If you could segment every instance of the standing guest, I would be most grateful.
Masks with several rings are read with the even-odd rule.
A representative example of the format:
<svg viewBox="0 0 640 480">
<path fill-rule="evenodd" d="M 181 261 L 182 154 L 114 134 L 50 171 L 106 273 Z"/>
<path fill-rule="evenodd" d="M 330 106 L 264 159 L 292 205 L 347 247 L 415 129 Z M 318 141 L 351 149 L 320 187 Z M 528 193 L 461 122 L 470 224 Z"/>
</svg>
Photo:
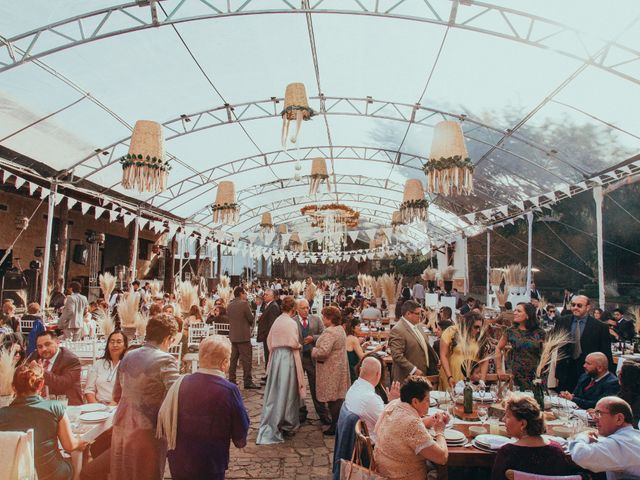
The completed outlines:
<svg viewBox="0 0 640 480">
<path fill-rule="evenodd" d="M 0 324 L 8 326 L 13 332 L 20 332 L 20 326 L 19 319 L 15 315 L 16 308 L 12 300 L 8 299 L 3 302 L 2 309 L 2 316 L 0 320 Z"/>
<path fill-rule="evenodd" d="M 435 352 L 428 342 L 428 338 L 423 329 L 419 327 L 422 309 L 417 302 L 410 300 L 405 302 L 402 307 L 402 317 L 391 330 L 389 340 L 389 346 L 393 360 L 392 375 L 393 381 L 401 382 L 410 375 L 434 375 L 438 373 L 438 358 Z"/>
<path fill-rule="evenodd" d="M 102 358 L 97 360 L 89 371 L 85 388 L 85 396 L 88 403 L 102 403 L 106 405 L 117 405 L 113 400 L 113 389 L 115 382 L 116 375 L 119 364 L 128 348 L 128 338 L 120 331 L 114 331 L 107 337 L 107 347 Z"/>
<path fill-rule="evenodd" d="M 413 286 L 412 293 L 413 299 L 421 305 L 424 305 L 425 295 L 425 291 L 424 287 L 420 281 L 418 280 Z"/>
<path fill-rule="evenodd" d="M 440 345 L 442 333 L 450 327 L 455 325 L 454 324 L 450 317 L 445 318 L 438 321 L 434 332 L 436 339 L 433 344 L 433 348 L 435 352 L 440 352 Z M 450 316 L 451 312 L 451 307 L 442 307 L 441 311 L 447 308 Z"/>
<path fill-rule="evenodd" d="M 536 284 L 533 282 L 531 282 L 529 292 L 532 299 L 534 298 L 539 300 L 542 296 L 540 292 L 536 287 Z"/>
<path fill-rule="evenodd" d="M 353 383 L 357 377 L 355 370 L 356 365 L 361 361 L 365 355 L 359 338 L 355 334 L 355 329 L 360 322 L 356 319 L 349 320 L 347 317 L 344 320 L 343 326 L 346 336 L 346 347 L 350 376 L 350 382 Z"/>
<path fill-rule="evenodd" d="M 36 344 L 37 336 L 46 329 L 40 309 L 40 304 L 33 302 L 27 306 L 27 314 L 22 317 L 23 320 L 34 321 L 33 326 L 28 334 L 26 353 L 27 356 L 31 355 L 36 349 Z"/>
<path fill-rule="evenodd" d="M 257 445 L 280 443 L 284 441 L 283 435 L 291 436 L 299 427 L 299 412 L 301 401 L 305 397 L 304 374 L 300 354 L 299 332 L 297 324 L 292 317 L 295 313 L 295 301 L 292 297 L 288 296 L 282 300 L 282 314 L 274 321 L 267 338 L 267 343 L 272 352 L 267 368 L 268 375 L 263 400 L 263 405 L 261 421 L 256 440 Z"/>
<path fill-rule="evenodd" d="M 244 389 L 258 389 L 262 388 L 253 382 L 252 371 L 252 364 L 253 352 L 251 343 L 251 339 L 254 322 L 254 318 L 249 305 L 246 292 L 242 287 L 238 286 L 233 289 L 234 299 L 228 304 L 229 337 L 231 344 L 231 355 L 229 371 L 229 381 L 235 384 L 238 360 L 240 360 L 243 371 L 243 375 Z"/>
<path fill-rule="evenodd" d="M 472 297 L 468 297 L 465 303 L 460 309 L 460 312 L 459 310 L 460 315 L 465 315 L 465 314 L 470 312 L 474 306 L 476 302 L 476 300 Z"/>
<path fill-rule="evenodd" d="M 57 401 L 45 400 L 40 396 L 45 386 L 44 371 L 43 367 L 35 361 L 17 367 L 14 374 L 12 384 L 16 397 L 10 405 L 0 409 L 0 431 L 5 432 L 34 430 L 34 458 L 38 480 L 66 480 L 72 478 L 73 473 L 71 463 L 64 459 L 58 446 L 59 443 L 68 452 L 84 449 L 88 443 L 81 440 L 72 433 L 71 426 L 63 405 Z M 12 452 L 4 452 L 4 461 L 8 461 L 12 456 Z"/>
<path fill-rule="evenodd" d="M 624 312 L 621 308 L 617 308 L 613 310 L 613 317 L 615 324 L 614 331 L 618 336 L 620 341 L 632 341 L 636 334 L 635 328 L 634 321 L 624 318 Z"/>
<path fill-rule="evenodd" d="M 409 376 L 400 389 L 400 398 L 389 403 L 385 408 L 376 425 L 375 432 L 377 438 L 375 457 L 378 472 L 386 478 L 396 480 L 426 479 L 428 474 L 428 466 L 426 460 L 441 465 L 447 464 L 448 450 L 444 434 L 445 427 L 449 416 L 443 412 L 437 413 L 433 416 L 424 418 L 429 409 L 431 385 L 426 379 L 415 376 Z M 428 432 L 429 427 L 435 431 L 435 438 Z"/>
<path fill-rule="evenodd" d="M 74 281 L 70 283 L 71 295 L 67 296 L 65 302 L 58 324 L 58 328 L 63 331 L 65 339 L 76 341 L 81 339 L 84 317 L 88 310 L 88 302 L 86 297 L 80 293 L 81 287 L 79 282 Z"/>
<path fill-rule="evenodd" d="M 564 289 L 563 296 L 562 314 L 565 315 L 567 311 L 568 312 L 570 311 L 571 303 L 574 297 L 574 295 L 571 288 L 568 287 Z"/>
<path fill-rule="evenodd" d="M 472 339 L 470 338 L 479 339 L 481 333 L 483 322 L 483 318 L 478 314 L 474 312 L 469 313 L 461 317 L 457 324 L 444 330 L 440 338 L 440 360 L 441 364 L 440 373 L 440 385 L 442 389 L 454 388 L 457 383 L 465 378 L 462 368 L 464 358 L 463 351 L 461 344 L 463 338 Z M 481 379 L 485 380 L 488 369 L 488 362 L 483 362 L 481 366 Z M 478 345 L 471 346 L 477 350 L 474 354 L 476 361 L 481 354 L 479 342 Z M 464 329 L 464 333 L 460 334 L 460 329 Z"/>
<path fill-rule="evenodd" d="M 582 373 L 582 367 L 588 354 L 595 352 L 603 352 L 608 359 L 609 369 L 613 366 L 613 361 L 607 326 L 589 315 L 590 301 L 585 295 L 573 296 L 571 302 L 571 314 L 559 318 L 554 329 L 567 331 L 574 341 L 563 348 L 564 359 L 558 362 L 556 369 L 556 376 L 558 380 L 558 389 L 568 391 L 574 391 L 578 378 Z"/>
<path fill-rule="evenodd" d="M 302 346 L 302 366 L 304 371 L 307 375 L 309 388 L 315 410 L 322 424 L 330 426 L 331 422 L 326 404 L 317 400 L 316 385 L 316 364 L 311 355 L 313 349 L 324 330 L 324 326 L 321 320 L 318 316 L 310 314 L 310 303 L 305 299 L 296 300 L 297 314 L 294 318 L 298 324 L 299 334 L 299 341 Z M 300 408 L 300 421 L 302 424 L 306 420 L 308 413 L 307 407 L 303 401 Z"/>
<path fill-rule="evenodd" d="M 67 396 L 69 405 L 83 405 L 83 400 L 81 386 L 81 364 L 76 354 L 71 351 L 59 346 L 57 338 L 54 332 L 48 331 L 44 331 L 37 336 L 36 343 L 36 351 L 29 357 L 28 361 L 35 360 L 43 366 L 45 385 L 50 395 L 63 395 Z"/>
<path fill-rule="evenodd" d="M 603 311 L 601 308 L 597 307 L 595 308 L 594 308 L 592 313 L 594 318 L 599 321 L 603 321 Z"/>
<path fill-rule="evenodd" d="M 570 464 L 560 446 L 542 437 L 545 427 L 543 413 L 534 399 L 520 394 L 519 393 L 508 398 L 505 409 L 504 421 L 508 437 L 517 438 L 516 442 L 504 445 L 497 452 L 494 463 L 491 480 L 506 480 L 505 472 L 510 469 L 532 474 L 552 476 L 570 475 L 572 473 Z"/>
<path fill-rule="evenodd" d="M 271 328 L 276 319 L 281 315 L 281 308 L 275 300 L 276 292 L 272 289 L 266 289 L 263 295 L 264 301 L 263 312 L 258 320 L 257 342 L 258 341 L 263 343 L 264 351 L 265 364 L 269 364 L 269 351 L 267 339 Z"/>
<path fill-rule="evenodd" d="M 511 327 L 513 323 L 514 315 L 512 304 L 510 301 L 505 302 L 504 308 L 495 320 L 495 324 L 500 325 L 504 327 Z"/>
<path fill-rule="evenodd" d="M 547 304 L 545 308 L 544 314 L 542 318 L 543 322 L 547 325 L 553 326 L 557 317 L 556 314 L 556 308 L 554 304 Z"/>
<path fill-rule="evenodd" d="M 195 323 L 202 323 L 204 322 L 203 318 L 202 311 L 198 305 L 192 305 L 189 310 L 187 317 L 185 319 L 183 327 L 186 329 L 190 324 Z"/>
<path fill-rule="evenodd" d="M 262 294 L 256 296 L 254 300 L 255 306 L 254 316 L 256 323 L 258 320 L 262 312 L 264 300 Z"/>
<path fill-rule="evenodd" d="M 313 282 L 312 277 L 308 277 L 305 282 L 306 282 L 304 292 L 304 297 L 307 301 L 309 305 L 309 308 L 313 307 L 315 296 L 317 289 L 316 285 Z"/>
<path fill-rule="evenodd" d="M 514 325 L 506 330 L 498 342 L 496 353 L 496 366 L 498 374 L 505 374 L 504 366 L 507 362 L 507 368 L 513 375 L 513 384 L 525 390 L 532 390 L 535 377 L 535 370 L 539 363 L 542 349 L 542 345 L 545 338 L 545 332 L 539 325 L 535 307 L 530 303 L 518 303 L 514 312 Z M 508 361 L 504 363 L 506 346 L 510 345 L 511 353 Z"/>
<path fill-rule="evenodd" d="M 633 417 L 633 425 L 636 426 L 640 423 L 640 363 L 628 360 L 625 360 L 619 375 L 620 391 L 618 396 L 627 402 L 631 406 Z"/>
<path fill-rule="evenodd" d="M 341 325 L 341 313 L 338 308 L 329 306 L 322 309 L 322 319 L 325 329 L 316 342 L 316 346 L 312 349 L 312 356 L 316 361 L 317 374 L 316 383 L 317 397 L 320 402 L 327 402 L 331 416 L 331 426 L 322 433 L 328 436 L 335 435 L 336 427 L 341 407 L 350 385 L 350 380 L 346 349 L 346 334 Z"/>
<path fill-rule="evenodd" d="M 164 472 L 166 457 L 166 441 L 156 438 L 157 415 L 166 393 L 178 377 L 178 368 L 175 358 L 168 351 L 179 331 L 178 324 L 173 316 L 162 314 L 149 319 L 146 330 L 146 340 L 143 346 L 131 351 L 122 359 L 118 368 L 112 399 L 119 404 L 113 419 L 113 430 L 110 463 L 111 480 L 162 480 Z"/>
<path fill-rule="evenodd" d="M 225 375 L 229 368 L 232 346 L 228 338 L 218 335 L 213 335 L 200 342 L 198 371 L 179 380 L 171 387 L 160 409 L 158 420 L 158 433 L 168 440 L 168 459 L 172 479 L 177 480 L 198 479 L 223 480 L 229 463 L 229 452 L 231 440 L 237 448 L 245 448 L 247 441 L 247 435 L 250 421 L 239 390 L 236 385 L 226 380 Z"/>
<path fill-rule="evenodd" d="M 598 402 L 592 415 L 596 422 L 597 434 L 593 432 L 580 434 L 573 440 L 569 440 L 568 447 L 572 461 L 583 468 L 595 472 L 606 472 L 607 480 L 640 479 L 640 431 L 634 429 L 632 425 L 633 418 L 630 406 L 623 400 L 617 397 L 604 397 Z"/>
<path fill-rule="evenodd" d="M 584 368 L 584 372 L 579 379 L 576 387 L 572 393 L 565 391 L 561 392 L 559 396 L 572 401 L 577 404 L 579 408 L 586 409 L 594 408 L 596 404 L 601 398 L 617 394 L 619 390 L 619 382 L 615 375 L 608 370 L 608 360 L 605 355 L 599 352 L 590 353 L 585 359 Z"/>
</svg>

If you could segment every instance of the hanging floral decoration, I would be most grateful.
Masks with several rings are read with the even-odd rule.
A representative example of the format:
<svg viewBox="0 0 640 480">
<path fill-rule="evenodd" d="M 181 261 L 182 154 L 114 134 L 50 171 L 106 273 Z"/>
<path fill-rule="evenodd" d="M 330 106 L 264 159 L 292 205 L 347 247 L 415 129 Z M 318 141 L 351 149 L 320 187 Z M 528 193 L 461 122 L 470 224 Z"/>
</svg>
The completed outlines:
<svg viewBox="0 0 640 480">
<path fill-rule="evenodd" d="M 212 206 L 213 216 L 213 222 L 230 225 L 238 223 L 239 218 L 239 207 L 235 199 L 235 187 L 233 182 L 229 181 L 221 181 L 218 185 L 215 202 Z"/>
<path fill-rule="evenodd" d="M 406 225 L 416 221 L 426 222 L 428 218 L 428 201 L 425 199 L 423 186 L 419 179 L 408 179 L 405 184 L 403 199 L 399 210 L 401 219 Z"/>
<path fill-rule="evenodd" d="M 128 154 L 119 159 L 123 169 L 122 186 L 127 189 L 136 189 L 140 192 L 161 192 L 165 190 L 167 185 L 168 173 L 171 168 L 165 159 L 164 144 L 161 125 L 156 122 L 144 120 L 139 120 L 135 124 L 130 143 Z"/>
<path fill-rule="evenodd" d="M 358 226 L 360 213 L 343 204 L 334 203 L 320 206 L 316 205 L 310 205 L 306 206 L 301 209 L 301 214 L 311 218 L 313 227 L 323 228 L 324 224 L 324 219 L 327 215 L 331 215 L 333 220 L 344 225 L 348 228 L 354 228 Z"/>
<path fill-rule="evenodd" d="M 454 195 L 470 195 L 473 191 L 473 175 L 474 167 L 467 150 L 462 129 L 459 123 L 452 121 L 444 121 L 437 124 L 434 128 L 433 140 L 429 160 L 423 169 L 427 177 L 427 191 L 431 193 L 440 194 L 447 196 Z"/>
<path fill-rule="evenodd" d="M 289 132 L 290 121 L 295 120 L 296 124 L 295 133 L 290 137 L 291 143 L 295 144 L 301 128 L 302 121 L 308 121 L 316 112 L 309 107 L 305 87 L 303 83 L 292 83 L 286 86 L 284 104 L 284 108 L 281 114 L 283 121 L 281 140 L 283 149 L 287 150 L 287 139 Z"/>
</svg>

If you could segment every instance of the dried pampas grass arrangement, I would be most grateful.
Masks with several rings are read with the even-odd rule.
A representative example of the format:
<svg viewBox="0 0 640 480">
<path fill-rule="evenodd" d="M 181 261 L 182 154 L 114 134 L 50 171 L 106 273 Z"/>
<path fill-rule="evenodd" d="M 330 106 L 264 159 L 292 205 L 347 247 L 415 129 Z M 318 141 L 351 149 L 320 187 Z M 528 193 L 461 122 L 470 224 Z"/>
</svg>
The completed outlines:
<svg viewBox="0 0 640 480">
<path fill-rule="evenodd" d="M 12 383 L 18 360 L 16 357 L 16 352 L 18 348 L 18 344 L 14 344 L 8 349 L 0 349 L 0 396 L 6 396 L 13 395 Z M 3 338 L 0 335 L 0 343 Z"/>
<path fill-rule="evenodd" d="M 377 298 L 382 298 L 383 294 L 383 288 L 379 278 L 369 277 L 370 279 L 370 290 L 374 298 L 379 299 Z"/>
<path fill-rule="evenodd" d="M 455 273 L 457 270 L 452 266 L 448 266 L 440 273 L 443 281 L 452 281 Z"/>
<path fill-rule="evenodd" d="M 115 325 L 115 320 L 113 316 L 108 313 L 108 311 L 98 308 L 95 313 L 96 318 L 96 322 L 105 336 L 106 338 L 114 331 Z"/>
<path fill-rule="evenodd" d="M 301 292 L 303 290 L 303 286 L 302 282 L 298 281 L 295 282 L 294 282 L 290 285 L 290 289 L 293 291 L 293 295 L 297 297 Z"/>
<path fill-rule="evenodd" d="M 220 287 L 219 285 L 217 292 L 219 296 L 222 301 L 222 305 L 226 308 L 231 300 L 232 296 L 232 290 L 230 286 Z"/>
<path fill-rule="evenodd" d="M 387 305 L 394 304 L 396 300 L 395 295 L 395 281 L 394 277 L 387 274 L 385 274 L 378 278 L 378 282 L 380 286 L 382 293 L 382 297 L 385 298 Z"/>
<path fill-rule="evenodd" d="M 146 335 L 146 329 L 148 322 L 148 317 L 144 316 L 145 315 L 140 314 L 137 319 L 135 327 L 137 337 L 144 338 Z"/>
<path fill-rule="evenodd" d="M 139 321 L 138 317 L 142 315 L 139 310 L 140 300 L 140 294 L 132 291 L 129 291 L 122 296 L 117 306 L 118 316 L 119 316 L 122 328 L 136 328 Z"/>
<path fill-rule="evenodd" d="M 177 302 L 183 314 L 188 314 L 188 313 L 193 305 L 199 305 L 199 299 L 198 294 L 197 287 L 193 285 L 190 281 L 183 281 L 178 284 L 175 294 L 177 299 Z"/>
<path fill-rule="evenodd" d="M 564 345 L 572 342 L 572 338 L 570 334 L 563 330 L 557 330 L 549 333 L 543 343 L 539 364 L 536 368 L 536 378 L 540 379 L 544 373 L 548 370 L 548 368 L 551 363 L 554 352 L 558 352 L 556 361 L 560 361 L 565 357 L 560 350 Z"/>
<path fill-rule="evenodd" d="M 152 280 L 150 283 L 150 290 L 152 298 L 156 298 L 162 291 L 162 283 L 158 280 Z"/>
<path fill-rule="evenodd" d="M 220 276 L 219 281 L 219 286 L 225 287 L 226 288 L 230 288 L 230 278 L 224 274 Z"/>
<path fill-rule="evenodd" d="M 634 320 L 635 330 L 635 334 L 638 335 L 640 331 L 640 306 L 636 305 L 635 306 L 631 306 L 628 310 L 631 316 L 632 316 Z"/>
<path fill-rule="evenodd" d="M 421 276 L 422 279 L 426 281 L 435 281 L 437 277 L 438 271 L 437 269 L 433 268 L 426 268 L 423 272 Z"/>
<path fill-rule="evenodd" d="M 490 271 L 490 285 L 495 288 L 498 289 L 501 284 L 505 274 L 503 269 L 497 268 L 491 268 Z"/>
<path fill-rule="evenodd" d="M 402 284 L 403 277 L 404 276 L 400 275 L 395 282 L 395 287 L 396 285 L 395 292 L 394 301 L 393 303 L 401 296 L 403 288 L 403 282 Z"/>
<path fill-rule="evenodd" d="M 496 290 L 495 294 L 497 299 L 500 306 L 504 306 L 507 301 L 508 297 L 508 291 L 506 291 Z"/>
<path fill-rule="evenodd" d="M 482 357 L 480 356 L 486 349 L 484 348 L 489 339 L 488 330 L 488 325 L 483 322 L 482 328 L 477 338 L 473 334 L 473 330 L 465 328 L 464 319 L 456 319 L 455 324 L 457 331 L 457 344 L 460 348 L 460 352 L 462 357 L 462 367 L 465 372 L 467 379 L 471 375 L 474 363 L 481 364 L 490 360 L 494 355 L 493 353 Z"/>
<path fill-rule="evenodd" d="M 111 295 L 115 288 L 117 279 L 115 276 L 108 272 L 99 275 L 99 284 L 103 294 L 103 298 L 108 302 L 111 296 Z"/>
<path fill-rule="evenodd" d="M 309 301 L 313 300 L 315 297 L 317 291 L 317 287 L 312 281 L 312 283 L 305 286 L 304 289 L 304 297 Z"/>
<path fill-rule="evenodd" d="M 505 267 L 505 283 L 507 288 L 521 288 L 526 286 L 527 269 L 520 264 L 512 264 Z"/>
<path fill-rule="evenodd" d="M 431 331 L 431 332 L 435 332 L 435 331 L 437 327 L 438 318 L 438 314 L 436 310 L 430 307 L 426 309 L 426 322 L 425 322 L 427 326 Z M 439 352 L 435 352 L 438 354 L 439 356 Z"/>
</svg>

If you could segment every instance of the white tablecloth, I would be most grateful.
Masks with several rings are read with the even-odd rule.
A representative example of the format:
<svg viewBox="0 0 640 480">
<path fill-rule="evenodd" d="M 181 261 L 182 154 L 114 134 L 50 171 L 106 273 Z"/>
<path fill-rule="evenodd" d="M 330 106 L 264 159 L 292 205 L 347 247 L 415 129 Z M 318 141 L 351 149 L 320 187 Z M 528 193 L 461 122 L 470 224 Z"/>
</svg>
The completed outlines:
<svg viewBox="0 0 640 480">
<path fill-rule="evenodd" d="M 83 423 L 77 420 L 71 425 L 74 433 L 80 432 L 79 436 L 82 441 L 92 442 L 99 436 L 106 431 L 112 428 L 113 416 L 116 407 L 110 407 L 111 414 L 107 420 L 103 422 L 93 424 Z M 80 473 L 84 460 L 84 451 L 75 451 L 71 453 L 71 458 L 74 474 L 74 480 L 78 480 L 80 477 Z M 82 407 L 83 406 L 70 406 L 66 408 L 68 413 L 74 414 L 79 417 Z"/>
</svg>

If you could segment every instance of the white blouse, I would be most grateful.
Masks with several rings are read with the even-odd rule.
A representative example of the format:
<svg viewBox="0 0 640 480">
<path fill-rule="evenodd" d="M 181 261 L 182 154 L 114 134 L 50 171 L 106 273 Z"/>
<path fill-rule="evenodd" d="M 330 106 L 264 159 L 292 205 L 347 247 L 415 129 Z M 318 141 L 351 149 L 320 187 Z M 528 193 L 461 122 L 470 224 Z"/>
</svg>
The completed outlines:
<svg viewBox="0 0 640 480">
<path fill-rule="evenodd" d="M 94 394 L 98 402 L 106 404 L 111 403 L 113 399 L 113 388 L 115 384 L 116 375 L 118 366 L 113 366 L 110 360 L 103 359 L 98 359 L 89 371 L 85 388 L 85 394 L 90 393 Z"/>
</svg>

